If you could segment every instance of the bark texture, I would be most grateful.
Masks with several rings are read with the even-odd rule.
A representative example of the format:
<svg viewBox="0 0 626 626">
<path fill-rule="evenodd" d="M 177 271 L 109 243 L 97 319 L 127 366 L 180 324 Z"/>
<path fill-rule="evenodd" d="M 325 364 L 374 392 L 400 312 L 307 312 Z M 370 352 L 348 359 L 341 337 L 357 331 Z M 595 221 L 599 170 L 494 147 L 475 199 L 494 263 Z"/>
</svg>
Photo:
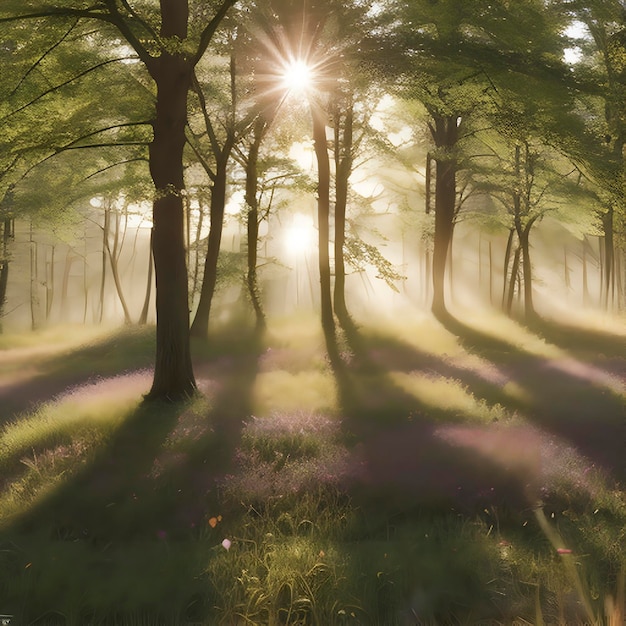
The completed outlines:
<svg viewBox="0 0 626 626">
<path fill-rule="evenodd" d="M 433 289 L 432 310 L 436 315 L 446 313 L 445 290 L 445 277 L 448 254 L 452 241 L 456 208 L 456 177 L 458 166 L 454 151 L 459 137 L 457 116 L 443 116 L 434 114 L 430 128 L 433 139 L 438 150 L 434 157 L 436 163 L 435 180 L 435 225 L 433 259 Z"/>
<path fill-rule="evenodd" d="M 190 353 L 188 291 L 184 236 L 183 177 L 183 150 L 185 143 L 185 126 L 187 119 L 187 99 L 192 77 L 193 64 L 180 53 L 163 51 L 161 55 L 153 60 L 148 68 L 157 86 L 156 113 L 153 125 L 153 140 L 149 149 L 150 171 L 156 192 L 153 207 L 153 252 L 156 287 L 156 356 L 153 384 L 147 398 L 174 400 L 192 395 L 196 389 Z M 177 0 L 161 0 L 162 23 L 161 37 L 185 39 L 187 35 L 188 8 L 186 2 Z"/>
</svg>

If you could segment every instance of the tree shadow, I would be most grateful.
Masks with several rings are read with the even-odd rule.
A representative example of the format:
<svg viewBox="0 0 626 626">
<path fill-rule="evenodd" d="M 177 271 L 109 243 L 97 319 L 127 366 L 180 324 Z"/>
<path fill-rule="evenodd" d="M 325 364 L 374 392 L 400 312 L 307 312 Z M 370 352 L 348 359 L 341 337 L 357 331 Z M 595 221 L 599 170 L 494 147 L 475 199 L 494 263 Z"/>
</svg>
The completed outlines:
<svg viewBox="0 0 626 626">
<path fill-rule="evenodd" d="M 334 333 L 326 333 L 327 350 L 338 388 L 344 440 L 352 451 L 356 469 L 351 491 L 359 500 L 378 503 L 387 510 L 408 510 L 424 507 L 434 510 L 460 510 L 472 513 L 494 506 L 520 511 L 529 507 L 528 487 L 520 478 L 523 467 L 504 467 L 470 447 L 455 445 L 441 435 L 446 424 L 459 423 L 459 415 L 446 409 L 429 406 L 396 385 L 389 378 L 384 367 L 370 359 L 368 342 L 354 323 L 342 325 L 343 338 Z M 354 357 L 352 361 L 346 357 L 343 340 Z M 531 464 L 537 461 L 532 454 L 525 462 Z"/>
<path fill-rule="evenodd" d="M 477 367 L 464 367 L 455 363 L 453 358 L 442 357 L 420 350 L 414 346 L 389 335 L 385 335 L 378 331 L 369 331 L 361 336 L 369 355 L 369 361 L 377 363 L 379 367 L 384 367 L 395 371 L 406 372 L 418 371 L 430 376 L 457 381 L 477 398 L 485 401 L 487 405 L 493 407 L 498 405 L 507 406 L 511 408 L 522 408 L 522 403 L 503 388 L 504 376 L 498 368 L 479 368 L 485 371 L 478 371 Z"/>
<path fill-rule="evenodd" d="M 35 365 L 35 373 L 26 379 L 0 386 L 0 401 L 2 405 L 0 417 L 0 424 L 10 421 L 18 414 L 34 409 L 37 405 L 49 400 L 71 388 L 99 378 L 118 374 L 122 371 L 134 370 L 152 367 L 154 360 L 154 333 L 141 329 L 129 330 L 125 328 L 93 343 L 43 359 Z"/>
<path fill-rule="evenodd" d="M 524 415 L 528 420 L 552 432 L 571 444 L 580 452 L 619 481 L 626 481 L 626 468 L 624 462 L 624 442 L 626 438 L 623 391 L 617 388 L 594 367 L 572 358 L 551 359 L 534 355 L 506 341 L 471 327 L 447 312 L 437 314 L 437 319 L 447 330 L 457 336 L 466 349 L 488 359 L 504 371 L 510 379 L 515 381 L 525 390 Z M 582 340 L 589 341 L 593 333 Z"/>
<path fill-rule="evenodd" d="M 125 577 L 125 571 L 136 571 L 142 593 L 135 594 L 136 588 L 113 590 L 118 597 L 141 598 L 146 611 L 172 611 L 180 608 L 171 598 L 178 595 L 189 596 L 203 588 L 197 559 L 184 547 L 189 539 L 200 540 L 207 531 L 209 516 L 218 514 L 218 487 L 223 476 L 231 470 L 244 423 L 251 413 L 252 391 L 263 343 L 260 333 L 239 330 L 235 332 L 222 332 L 215 346 L 195 346 L 203 366 L 213 377 L 207 398 L 198 397 L 175 403 L 148 401 L 141 403 L 99 450 L 88 456 L 82 468 L 0 529 L 0 545 L 22 546 L 23 560 L 33 564 L 28 571 L 41 578 L 59 596 L 35 589 L 28 590 L 28 602 L 23 598 L 12 598 L 13 605 L 26 602 L 25 614 L 31 618 L 65 602 L 80 602 L 64 587 L 62 571 L 87 567 L 85 586 L 78 595 L 93 598 L 103 597 L 93 586 L 115 587 L 111 577 Z M 64 555 L 54 567 L 60 568 L 58 577 L 44 563 L 52 554 Z M 222 351 L 230 341 L 236 356 L 226 363 Z M 171 564 L 172 571 L 150 570 L 158 560 Z M 105 597 L 107 610 L 115 611 Z M 193 601 L 182 599 L 182 606 Z"/>
<path fill-rule="evenodd" d="M 445 359 L 418 351 L 400 341 L 360 331 L 355 324 L 345 325 L 337 335 L 326 334 L 327 350 L 336 378 L 346 426 L 354 436 L 355 459 L 364 465 L 363 473 L 357 476 L 352 492 L 360 512 L 369 524 L 355 540 L 365 545 L 360 558 L 374 561 L 375 583 L 370 586 L 372 610 L 382 622 L 398 620 L 398 607 L 406 609 L 407 623 L 420 623 L 414 608 L 424 617 L 424 601 L 431 601 L 432 623 L 457 623 L 460 607 L 485 607 L 484 621 L 496 621 L 503 616 L 478 575 L 491 572 L 485 556 L 477 547 L 475 553 L 450 554 L 450 544 L 425 541 L 418 551 L 415 547 L 421 522 L 428 533 L 478 516 L 497 530 L 495 537 L 515 531 L 515 545 L 525 544 L 533 552 L 544 539 L 536 529 L 532 511 L 542 494 L 542 456 L 534 430 L 499 424 L 476 425 L 460 422 L 459 416 L 445 411 L 436 412 L 394 385 L 386 373 L 386 366 L 406 371 L 418 371 L 461 380 L 473 392 L 491 402 L 501 401 L 505 407 L 527 408 L 530 419 L 543 427 L 551 409 L 551 386 L 558 383 L 565 390 L 576 385 L 577 377 L 550 367 L 547 359 L 538 358 L 514 346 L 452 320 L 445 320 L 469 351 L 485 356 L 500 370 L 532 391 L 532 383 L 546 379 L 540 394 L 531 395 L 529 404 L 515 400 L 497 389 L 497 384 L 456 366 Z M 547 427 L 576 439 L 564 414 L 572 401 L 575 405 L 580 399 L 562 397 L 561 415 Z M 594 402 L 605 390 L 589 384 L 582 394 L 594 393 Z M 395 570 L 386 559 L 396 549 L 398 556 Z M 607 406 L 615 417 L 618 406 L 613 396 Z M 364 567 L 355 566 L 354 577 L 363 579 Z M 599 442 L 592 442 L 594 453 L 603 454 Z M 618 458 L 610 458 L 608 463 L 615 469 Z M 529 523 L 531 528 L 522 534 L 518 531 Z M 442 431 L 461 437 L 442 437 Z M 389 585 L 385 573 L 397 571 L 402 575 L 389 574 Z M 532 611 L 533 598 L 529 593 L 527 599 Z M 386 607 L 394 607 L 396 612 L 385 612 Z M 463 602 L 451 611 L 453 602 Z M 518 613 L 507 615 L 509 622 Z"/>
<path fill-rule="evenodd" d="M 524 323 L 528 329 L 555 345 L 559 347 L 574 353 L 582 353 L 588 358 L 595 359 L 602 358 L 621 360 L 622 373 L 626 375 L 626 338 L 605 331 L 591 329 L 569 324 L 552 319 L 536 316 Z"/>
</svg>

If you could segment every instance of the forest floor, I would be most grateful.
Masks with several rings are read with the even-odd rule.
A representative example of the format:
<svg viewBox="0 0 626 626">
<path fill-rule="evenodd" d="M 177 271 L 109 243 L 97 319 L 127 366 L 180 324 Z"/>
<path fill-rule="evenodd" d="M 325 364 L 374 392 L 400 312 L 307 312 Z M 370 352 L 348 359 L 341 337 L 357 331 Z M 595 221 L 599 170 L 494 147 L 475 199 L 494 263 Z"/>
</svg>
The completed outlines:
<svg viewBox="0 0 626 626">
<path fill-rule="evenodd" d="M 581 320 L 567 324 L 541 319 L 525 326 L 495 313 L 434 317 L 416 313 L 347 325 L 325 337 L 313 316 L 273 320 L 263 335 L 238 322 L 211 329 L 209 341 L 193 344 L 195 369 L 201 395 L 179 405 L 143 404 L 142 395 L 150 388 L 154 328 L 56 329 L 33 334 L 0 336 L 0 614 L 14 615 L 10 624 L 375 624 L 622 624 L 624 617 L 624 571 L 626 567 L 626 326 L 623 319 Z"/>
</svg>

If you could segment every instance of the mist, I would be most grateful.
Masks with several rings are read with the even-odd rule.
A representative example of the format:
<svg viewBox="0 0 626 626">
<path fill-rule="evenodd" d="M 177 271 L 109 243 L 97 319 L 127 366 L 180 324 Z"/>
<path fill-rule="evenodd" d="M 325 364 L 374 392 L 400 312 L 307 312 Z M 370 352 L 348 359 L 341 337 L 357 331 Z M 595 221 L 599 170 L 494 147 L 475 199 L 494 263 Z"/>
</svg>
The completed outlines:
<svg viewBox="0 0 626 626">
<path fill-rule="evenodd" d="M 618 3 L 472 2 L 449 0 L 259 2 L 101 2 L 92 4 L 5 0 L 0 5 L 0 469 L 0 624 L 95 625 L 407 626 L 421 624 L 623 624 L 626 613 L 626 466 L 624 462 L 626 383 L 626 250 L 623 80 L 626 24 Z"/>
</svg>

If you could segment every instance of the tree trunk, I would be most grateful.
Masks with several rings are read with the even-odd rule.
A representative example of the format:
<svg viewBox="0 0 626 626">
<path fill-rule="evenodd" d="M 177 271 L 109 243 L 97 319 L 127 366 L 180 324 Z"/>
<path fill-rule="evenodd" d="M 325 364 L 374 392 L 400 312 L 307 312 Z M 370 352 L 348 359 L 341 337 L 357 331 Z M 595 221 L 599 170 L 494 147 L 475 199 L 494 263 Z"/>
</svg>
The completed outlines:
<svg viewBox="0 0 626 626">
<path fill-rule="evenodd" d="M 317 189 L 318 195 L 318 258 L 320 279 L 321 320 L 324 332 L 328 334 L 334 332 L 334 323 L 331 294 L 331 277 L 329 251 L 330 237 L 330 166 L 326 136 L 326 130 L 322 112 L 316 104 L 312 102 L 311 107 L 312 113 L 314 146 L 318 169 L 318 185 Z"/>
<path fill-rule="evenodd" d="M 483 273 L 482 250 L 482 233 L 479 232 L 477 261 L 478 265 L 478 283 L 479 293 L 482 299 L 483 291 Z"/>
<path fill-rule="evenodd" d="M 604 309 L 608 310 L 611 303 L 614 302 L 615 275 L 614 268 L 615 249 L 614 240 L 614 210 L 611 205 L 602 216 L 602 223 L 604 235 L 603 260 L 604 271 L 602 287 L 602 301 Z"/>
<path fill-rule="evenodd" d="M 521 248 L 519 245 L 515 250 L 507 294 L 506 305 L 505 310 L 508 315 L 511 315 L 512 309 L 512 305 L 515 292 L 515 284 L 518 277 Z"/>
<path fill-rule="evenodd" d="M 605 242 L 604 237 L 600 235 L 598 238 L 598 260 L 600 275 L 600 279 L 598 299 L 598 304 L 601 308 L 604 302 L 604 298 L 605 268 Z"/>
<path fill-rule="evenodd" d="M 502 302 L 502 309 L 507 312 L 511 312 L 508 303 L 508 293 L 510 290 L 510 285 L 514 284 L 508 282 L 508 271 L 510 262 L 513 240 L 515 232 L 515 228 L 510 228 L 505 251 L 503 270 L 503 279 Z"/>
<path fill-rule="evenodd" d="M 108 235 L 110 227 L 110 210 L 106 206 L 104 211 L 103 232 L 102 250 L 101 265 L 101 275 L 99 295 L 99 323 L 102 324 L 104 315 L 105 291 L 107 264 L 107 249 Z"/>
<path fill-rule="evenodd" d="M 433 158 L 429 151 L 426 156 L 425 181 L 425 213 L 429 214 L 431 210 L 431 193 L 432 165 Z"/>
<path fill-rule="evenodd" d="M 259 223 L 258 198 L 258 156 L 266 125 L 265 120 L 260 116 L 255 125 L 253 142 L 250 146 L 245 164 L 246 176 L 245 200 L 248 208 L 246 220 L 247 236 L 247 270 L 246 281 L 250 299 L 254 310 L 257 329 L 265 329 L 266 321 L 259 290 L 257 274 Z"/>
<path fill-rule="evenodd" d="M 8 284 L 9 272 L 9 261 L 10 263 L 8 247 L 9 241 L 12 235 L 12 222 L 11 218 L 5 218 L 2 222 L 2 249 L 0 259 L 0 334 L 2 331 L 2 323 L 1 321 L 4 315 L 4 311 L 6 304 L 6 296 Z"/>
<path fill-rule="evenodd" d="M 64 266 L 61 290 L 61 301 L 60 306 L 63 318 L 65 318 L 67 314 L 67 307 L 69 283 L 71 268 L 76 258 L 76 257 L 71 254 L 71 250 L 67 250 Z"/>
<path fill-rule="evenodd" d="M 212 187 L 210 206 L 210 226 L 207 251 L 204 266 L 204 272 L 198 305 L 190 331 L 193 336 L 205 338 L 208 336 L 208 327 L 211 307 L 217 279 L 217 266 L 222 237 L 226 197 L 227 165 L 233 143 L 233 138 L 229 138 L 226 145 L 217 159 L 217 164 Z"/>
<path fill-rule="evenodd" d="M 147 323 L 153 276 L 153 255 L 152 251 L 153 241 L 153 232 L 151 231 L 149 243 L 149 252 L 148 273 L 145 296 L 143 306 L 138 321 L 138 325 L 144 325 Z"/>
<path fill-rule="evenodd" d="M 31 219 L 29 235 L 30 251 L 30 301 L 31 323 L 31 330 L 36 330 L 38 326 L 39 304 L 39 295 L 38 291 L 39 287 L 38 268 L 38 248 L 36 240 L 34 238 L 34 232 L 32 220 Z"/>
<path fill-rule="evenodd" d="M 524 310 L 525 318 L 528 320 L 535 316 L 532 289 L 532 267 L 530 257 L 529 235 L 532 222 L 529 222 L 522 232 L 520 238 L 520 245 L 522 256 L 522 270 L 524 294 Z"/>
<path fill-rule="evenodd" d="M 588 283 L 588 275 L 587 252 L 587 240 L 585 235 L 582 242 L 582 274 L 583 306 L 588 306 L 590 301 Z"/>
<path fill-rule="evenodd" d="M 45 309 L 45 317 L 47 323 L 50 317 L 54 298 L 54 278 L 55 274 L 54 270 L 56 245 L 52 244 L 51 247 L 51 257 L 49 263 L 46 259 L 45 280 L 45 292 L 46 296 Z M 66 263 L 70 255 L 69 249 L 67 252 Z"/>
<path fill-rule="evenodd" d="M 199 254 L 202 231 L 205 215 L 205 208 L 203 204 L 203 198 L 199 196 L 198 203 L 198 210 L 199 212 L 194 244 L 194 261 L 191 298 L 191 303 L 192 305 L 198 292 L 200 260 L 200 254 Z"/>
<path fill-rule="evenodd" d="M 525 318 L 529 320 L 535 316 L 532 288 L 532 266 L 530 256 L 529 236 L 533 225 L 538 218 L 537 215 L 530 218 L 524 227 L 521 221 L 517 216 L 515 220 L 515 227 L 517 232 L 519 244 L 519 248 L 521 252 L 523 287 L 524 311 Z"/>
<path fill-rule="evenodd" d="M 436 115 L 432 117 L 436 125 L 430 129 L 436 145 L 443 152 L 434 158 L 436 162 L 435 199 L 435 227 L 433 257 L 433 289 L 432 310 L 435 315 L 446 313 L 445 292 L 445 283 L 446 265 L 453 234 L 456 203 L 456 183 L 457 161 L 452 151 L 458 140 L 457 116 L 440 116 Z"/>
<path fill-rule="evenodd" d="M 434 313 L 446 313 L 445 294 L 445 277 L 448 254 L 452 238 L 456 190 L 456 164 L 450 161 L 438 161 L 436 174 L 435 219 L 435 229 L 432 265 L 433 269 L 433 292 L 432 309 Z"/>
<path fill-rule="evenodd" d="M 493 297 L 493 261 L 492 246 L 492 242 L 490 239 L 488 248 L 489 268 L 489 301 L 492 308 L 494 304 Z"/>
<path fill-rule="evenodd" d="M 424 250 L 424 278 L 423 282 L 424 304 L 428 305 L 430 301 L 430 287 L 432 280 L 432 263 L 430 251 L 427 243 Z"/>
<path fill-rule="evenodd" d="M 617 307 L 618 311 L 622 310 L 624 306 L 624 292 L 623 269 L 623 259 L 624 261 L 623 249 L 617 248 L 615 255 L 615 282 L 617 289 Z"/>
<path fill-rule="evenodd" d="M 89 292 L 88 277 L 88 265 L 87 258 L 88 254 L 87 252 L 88 248 L 87 237 L 87 227 L 85 223 L 83 234 L 83 242 L 82 265 L 82 276 L 83 298 L 83 325 L 87 324 L 86 323 L 88 307 L 88 296 Z"/>
<path fill-rule="evenodd" d="M 147 398 L 174 400 L 189 396 L 195 392 L 196 386 L 191 359 L 189 334 L 188 281 L 185 255 L 183 189 L 183 150 L 185 143 L 185 127 L 187 119 L 187 96 L 191 86 L 192 66 L 182 53 L 163 52 L 152 61 L 148 68 L 156 84 L 156 114 L 153 123 L 153 138 L 149 151 L 149 168 L 156 192 L 153 204 L 153 252 L 156 286 L 156 352 L 153 383 Z M 161 0 L 161 35 L 165 38 L 175 37 L 184 41 L 187 35 L 188 8 L 186 2 L 178 0 Z"/>
<path fill-rule="evenodd" d="M 335 147 L 336 175 L 335 189 L 336 197 L 335 201 L 334 232 L 335 273 L 334 294 L 334 310 L 338 318 L 347 318 L 348 312 L 345 297 L 345 287 L 346 275 L 344 249 L 345 241 L 347 203 L 348 197 L 348 183 L 352 170 L 353 128 L 353 112 L 351 103 L 346 111 L 341 139 L 339 135 L 340 116 L 336 116 Z"/>
<path fill-rule="evenodd" d="M 115 215 L 115 223 L 113 249 L 111 248 L 107 231 L 105 237 L 104 242 L 110 265 L 115 288 L 124 314 L 124 320 L 127 325 L 132 323 L 130 314 L 123 292 L 119 271 L 119 264 L 118 264 L 120 249 L 119 241 L 120 215 Z M 106 211 L 110 213 L 110 208 Z"/>
</svg>

